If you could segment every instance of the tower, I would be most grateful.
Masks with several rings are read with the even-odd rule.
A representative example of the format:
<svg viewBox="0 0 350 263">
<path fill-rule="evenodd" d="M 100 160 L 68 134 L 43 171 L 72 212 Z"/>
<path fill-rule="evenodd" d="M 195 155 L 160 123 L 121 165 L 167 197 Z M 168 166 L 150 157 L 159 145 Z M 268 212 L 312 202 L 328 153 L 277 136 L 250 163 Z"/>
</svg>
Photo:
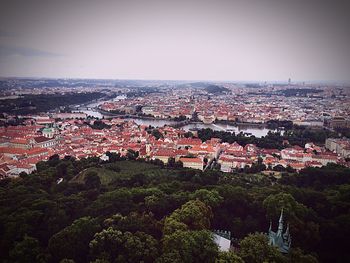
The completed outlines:
<svg viewBox="0 0 350 263">
<path fill-rule="evenodd" d="M 280 216 L 279 221 L 277 232 L 272 231 L 272 222 L 270 222 L 270 225 L 268 234 L 269 244 L 278 248 L 280 252 L 284 253 L 288 253 L 291 246 L 291 237 L 289 231 L 289 223 L 284 233 L 283 232 L 283 227 L 284 229 L 283 222 L 283 208 L 282 208 Z"/>
</svg>

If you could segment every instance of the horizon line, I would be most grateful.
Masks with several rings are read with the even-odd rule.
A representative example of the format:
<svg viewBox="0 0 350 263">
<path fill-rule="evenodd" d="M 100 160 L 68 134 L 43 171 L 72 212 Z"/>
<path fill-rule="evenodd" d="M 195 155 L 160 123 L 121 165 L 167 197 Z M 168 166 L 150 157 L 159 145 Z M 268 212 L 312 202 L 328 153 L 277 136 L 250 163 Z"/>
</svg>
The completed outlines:
<svg viewBox="0 0 350 263">
<path fill-rule="evenodd" d="M 87 77 L 54 77 L 22 76 L 0 76 L 0 79 L 46 79 L 50 80 L 53 79 L 76 80 L 99 80 L 122 81 L 168 81 L 191 82 L 217 82 L 240 83 L 285 83 L 289 84 L 289 80 L 230 80 L 224 80 L 226 79 L 221 80 L 201 79 L 177 79 L 143 78 L 119 78 Z M 350 80 L 303 80 L 295 79 L 297 80 L 291 80 L 290 84 L 333 84 L 350 85 Z"/>
</svg>

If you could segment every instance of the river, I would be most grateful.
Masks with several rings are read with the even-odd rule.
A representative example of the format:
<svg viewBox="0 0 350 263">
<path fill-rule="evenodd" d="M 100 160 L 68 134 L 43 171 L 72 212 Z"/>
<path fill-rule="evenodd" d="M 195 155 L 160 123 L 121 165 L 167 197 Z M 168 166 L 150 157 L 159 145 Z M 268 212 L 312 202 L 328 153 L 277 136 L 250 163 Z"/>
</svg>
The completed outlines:
<svg viewBox="0 0 350 263">
<path fill-rule="evenodd" d="M 220 131 L 226 131 L 233 132 L 237 134 L 242 132 L 248 135 L 253 135 L 256 137 L 260 138 L 267 135 L 269 131 L 277 131 L 273 130 L 263 127 L 256 126 L 254 125 L 250 126 L 245 124 L 236 126 L 224 124 L 213 124 L 195 123 L 191 123 L 180 127 L 186 131 L 209 128 L 213 130 Z M 179 123 L 173 120 L 155 119 L 128 118 L 129 121 L 133 121 L 139 125 L 145 125 L 149 126 L 150 125 L 154 127 L 162 127 L 165 125 L 173 125 Z M 84 106 L 85 109 L 79 110 L 78 111 L 86 113 L 86 114 L 100 119 L 104 117 L 110 117 L 112 116 L 107 116 L 94 109 L 106 101 L 98 101 L 100 102 L 95 102 Z M 113 101 L 125 99 L 127 96 L 117 96 Z M 90 108 L 87 111 L 86 108 Z"/>
<path fill-rule="evenodd" d="M 275 131 L 277 130 L 272 130 L 264 127 L 244 125 L 237 125 L 237 126 L 222 124 L 213 124 L 195 123 L 191 123 L 180 127 L 186 131 L 198 129 L 204 129 L 209 128 L 213 130 L 220 131 L 226 131 L 233 132 L 236 134 L 242 132 L 248 135 L 253 135 L 256 137 L 260 138 L 267 135 L 269 131 Z M 178 123 L 176 121 L 168 120 L 141 119 L 137 118 L 128 118 L 128 120 L 132 120 L 136 123 L 140 125 L 150 125 L 154 127 L 162 127 L 165 125 L 170 125 Z"/>
<path fill-rule="evenodd" d="M 95 118 L 101 119 L 105 116 L 98 111 L 94 109 L 104 102 L 110 102 L 122 100 L 126 99 L 126 95 L 120 95 L 111 100 L 107 101 L 106 100 L 102 100 L 84 105 L 82 105 L 82 108 L 75 111 L 73 112 L 81 112 L 85 113 L 89 116 L 91 116 Z M 88 110 L 85 108 L 89 108 Z"/>
</svg>

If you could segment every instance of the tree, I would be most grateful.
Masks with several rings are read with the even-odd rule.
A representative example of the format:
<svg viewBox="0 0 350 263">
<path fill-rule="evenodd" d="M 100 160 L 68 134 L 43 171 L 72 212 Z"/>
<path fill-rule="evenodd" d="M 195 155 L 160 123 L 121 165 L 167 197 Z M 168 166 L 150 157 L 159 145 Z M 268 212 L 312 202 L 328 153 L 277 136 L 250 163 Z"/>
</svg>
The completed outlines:
<svg viewBox="0 0 350 263">
<path fill-rule="evenodd" d="M 57 262 L 65 258 L 72 259 L 77 262 L 87 262 L 86 258 L 88 254 L 89 248 L 89 242 L 93 237 L 96 232 L 100 229 L 100 227 L 96 220 L 90 217 L 83 217 L 76 220 L 69 226 L 54 235 L 50 238 L 48 246 L 49 250 L 52 255 L 55 262 Z"/>
<path fill-rule="evenodd" d="M 60 161 L 59 156 L 58 154 L 53 154 L 55 155 L 50 156 L 48 161 L 47 162 L 48 165 L 52 167 L 55 167 L 59 162 Z"/>
<path fill-rule="evenodd" d="M 97 173 L 98 172 L 92 171 L 88 171 L 90 172 L 87 172 L 84 178 L 84 180 L 85 184 L 88 189 L 99 189 L 101 184 L 100 178 L 99 177 Z"/>
<path fill-rule="evenodd" d="M 244 263 L 244 262 L 241 257 L 239 257 L 236 253 L 230 252 L 219 252 L 219 255 L 215 262 L 216 263 Z"/>
<path fill-rule="evenodd" d="M 283 207 L 283 209 L 284 215 L 290 219 L 295 220 L 299 220 L 297 219 L 301 218 L 307 214 L 308 210 L 303 204 L 297 202 L 291 194 L 287 193 L 279 192 L 281 193 L 269 195 L 263 202 L 263 207 L 267 210 L 267 214 L 270 219 L 278 217 Z"/>
<path fill-rule="evenodd" d="M 64 162 L 60 162 L 56 167 L 56 173 L 58 177 L 65 177 L 67 174 L 67 164 Z"/>
<path fill-rule="evenodd" d="M 163 237 L 163 251 L 165 255 L 162 257 L 169 257 L 169 255 L 175 255 L 178 262 L 190 263 L 194 262 L 194 263 L 198 262 L 203 263 L 210 262 L 214 262 L 218 255 L 218 247 L 214 241 L 212 233 L 206 230 L 192 231 L 186 231 L 178 230 L 173 233 Z M 165 262 L 164 258 L 162 262 Z"/>
<path fill-rule="evenodd" d="M 90 215 L 99 216 L 99 217 L 104 216 L 109 216 L 116 213 L 130 213 L 134 208 L 134 204 L 132 200 L 132 195 L 129 189 L 118 189 L 104 193 L 99 195 L 97 199 L 88 206 L 87 210 Z"/>
<path fill-rule="evenodd" d="M 75 263 L 75 261 L 71 259 L 65 259 L 67 258 L 63 259 L 59 262 L 62 263 Z"/>
<path fill-rule="evenodd" d="M 176 164 L 175 159 L 176 158 L 170 157 L 169 157 L 168 160 L 167 166 L 173 168 L 175 167 L 175 162 Z"/>
<path fill-rule="evenodd" d="M 106 154 L 106 156 L 110 157 L 109 158 L 108 162 L 112 163 L 117 161 L 120 160 L 120 153 L 116 153 L 107 151 Z"/>
<path fill-rule="evenodd" d="M 156 239 L 149 235 L 142 232 L 137 232 L 133 234 L 130 232 L 123 232 L 113 228 L 109 227 L 108 229 L 105 229 L 95 235 L 93 240 L 90 243 L 90 253 L 93 258 L 97 258 L 105 260 L 112 262 L 118 261 L 119 262 L 154 262 L 154 261 L 158 255 L 158 243 Z"/>
<path fill-rule="evenodd" d="M 110 263 L 110 261 L 103 259 L 97 259 L 93 261 L 90 261 L 90 263 Z"/>
<path fill-rule="evenodd" d="M 152 133 L 151 133 L 157 140 L 161 138 L 163 138 L 163 136 L 161 132 L 157 129 L 153 129 Z"/>
<path fill-rule="evenodd" d="M 144 212 L 144 213 L 133 212 L 128 215 L 124 216 L 120 214 L 116 214 L 109 218 L 105 220 L 103 225 L 107 227 L 112 227 L 121 231 L 124 232 L 128 231 L 134 233 L 138 231 L 141 231 L 156 237 L 161 237 L 161 224 L 155 219 L 153 214 Z"/>
<path fill-rule="evenodd" d="M 127 153 L 126 155 L 128 160 L 136 160 L 139 156 L 139 152 L 135 151 L 131 149 L 128 149 Z"/>
<path fill-rule="evenodd" d="M 299 248 L 292 248 L 288 256 L 289 256 L 291 262 L 306 263 L 318 263 L 318 259 L 313 256 L 309 254 L 304 254 L 304 252 Z"/>
<path fill-rule="evenodd" d="M 38 254 L 39 256 L 40 250 L 39 241 L 36 239 L 25 235 L 22 241 L 19 242 L 15 244 L 14 248 L 10 251 L 10 257 L 13 262 L 22 263 L 26 263 L 37 262 Z"/>
<path fill-rule="evenodd" d="M 178 251 L 175 251 L 171 252 L 163 253 L 156 261 L 156 263 L 183 263 L 183 261 L 179 252 Z"/>
<path fill-rule="evenodd" d="M 206 189 L 198 189 L 200 190 L 196 190 L 191 196 L 192 199 L 198 199 L 203 202 L 207 205 L 213 208 L 218 206 L 223 200 L 223 199 L 219 194 L 217 190 L 212 190 L 210 191 Z"/>
<path fill-rule="evenodd" d="M 342 166 L 333 164 L 318 168 L 306 168 L 298 174 L 290 174 L 272 183 L 269 177 L 232 173 L 226 174 L 210 171 L 202 172 L 184 169 L 177 170 L 158 167 L 152 162 L 146 163 L 131 161 L 101 164 L 98 157 L 78 160 L 67 158 L 58 161 L 56 166 L 49 166 L 47 161 L 38 164 L 40 170 L 23 178 L 6 178 L 0 181 L 0 262 L 73 262 L 115 263 L 131 259 L 137 263 L 148 257 L 150 262 L 165 263 L 184 262 L 184 259 L 196 261 L 196 256 L 204 251 L 210 259 L 212 254 L 211 244 L 204 242 L 205 237 L 197 237 L 195 233 L 212 229 L 230 230 L 236 238 L 243 238 L 255 231 L 267 231 L 271 219 L 275 232 L 282 206 L 284 210 L 284 230 L 288 222 L 292 241 L 290 252 L 285 257 L 290 262 L 316 263 L 318 259 L 322 262 L 350 262 L 350 251 L 348 247 L 350 232 L 350 169 Z M 104 251 L 108 251 L 108 242 L 101 246 L 101 253 L 89 256 L 90 249 L 88 245 L 101 230 L 98 222 L 103 222 L 103 229 L 111 228 L 122 233 L 120 247 L 114 262 L 104 258 Z M 212 262 L 235 261 L 240 257 L 248 263 L 252 256 L 266 255 L 259 250 L 266 248 L 266 239 L 262 245 L 242 245 L 242 253 L 246 251 L 246 257 L 229 253 L 219 253 Z M 86 173 L 94 171 L 103 177 L 106 183 L 100 190 L 88 189 L 85 184 L 79 182 L 80 176 L 70 182 L 68 177 Z M 144 243 L 153 243 L 136 232 L 143 232 L 157 240 L 156 248 L 160 251 L 168 240 L 167 249 L 156 255 Z M 67 164 L 67 175 L 62 183 L 57 185 L 56 178 L 61 163 Z M 81 216 L 93 215 L 97 219 L 83 220 Z M 268 257 L 265 262 L 280 262 L 279 259 Z M 119 173 L 105 170 L 113 167 L 119 172 L 117 165 L 122 168 Z M 26 233 L 35 242 L 24 242 Z M 201 251 L 197 246 L 197 242 L 204 244 Z"/>
<path fill-rule="evenodd" d="M 191 200 L 186 203 L 180 208 L 175 210 L 171 215 L 166 218 L 164 223 L 163 234 L 167 235 L 168 234 L 172 233 L 177 230 L 197 230 L 208 229 L 210 226 L 210 221 L 213 216 L 211 208 L 201 201 L 197 199 L 195 200 Z"/>
<path fill-rule="evenodd" d="M 19 175 L 20 178 L 24 178 L 28 176 L 28 174 L 26 172 L 22 171 Z"/>
<path fill-rule="evenodd" d="M 179 160 L 179 161 L 176 162 L 175 165 L 176 168 L 182 168 L 183 166 L 183 162 Z"/>
<path fill-rule="evenodd" d="M 240 242 L 240 249 L 238 255 L 246 262 L 252 263 L 273 262 L 280 263 L 286 262 L 286 258 L 283 257 L 281 253 L 277 249 L 277 248 L 269 245 L 267 236 L 263 234 L 259 233 L 250 234 L 246 237 Z"/>
<path fill-rule="evenodd" d="M 110 164 L 106 164 L 105 167 L 106 168 L 115 172 L 118 173 L 121 171 L 120 167 L 115 163 L 108 163 Z"/>
</svg>

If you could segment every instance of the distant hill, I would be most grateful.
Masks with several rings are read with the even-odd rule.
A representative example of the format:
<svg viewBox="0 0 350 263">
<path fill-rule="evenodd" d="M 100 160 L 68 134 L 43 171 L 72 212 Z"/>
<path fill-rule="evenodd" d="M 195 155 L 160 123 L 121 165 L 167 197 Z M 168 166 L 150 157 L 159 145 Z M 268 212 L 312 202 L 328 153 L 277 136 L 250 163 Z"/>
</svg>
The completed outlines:
<svg viewBox="0 0 350 263">
<path fill-rule="evenodd" d="M 201 89 L 205 87 L 211 83 L 205 82 L 185 82 L 187 83 L 182 83 L 176 86 L 179 88 L 188 87 L 197 88 L 195 89 L 199 88 Z"/>
<path fill-rule="evenodd" d="M 222 93 L 226 91 L 230 91 L 228 89 L 221 86 L 215 85 L 210 85 L 205 88 L 205 90 L 209 93 L 215 94 Z"/>
</svg>

